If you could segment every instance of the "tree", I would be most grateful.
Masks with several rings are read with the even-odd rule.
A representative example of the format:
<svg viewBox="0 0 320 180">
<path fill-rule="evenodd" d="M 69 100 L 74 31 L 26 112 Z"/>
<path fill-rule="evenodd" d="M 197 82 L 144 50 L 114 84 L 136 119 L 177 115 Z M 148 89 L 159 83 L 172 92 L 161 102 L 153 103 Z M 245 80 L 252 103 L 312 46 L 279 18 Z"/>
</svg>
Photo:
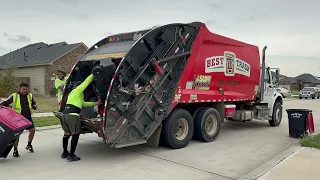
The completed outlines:
<svg viewBox="0 0 320 180">
<path fill-rule="evenodd" d="M 14 66 L 10 66 L 6 68 L 2 71 L 2 72 L 0 76 L 0 95 L 7 96 L 11 93 L 17 90 L 19 85 L 19 82 L 17 78 L 13 76 L 14 70 L 15 72 L 15 68 Z"/>
</svg>

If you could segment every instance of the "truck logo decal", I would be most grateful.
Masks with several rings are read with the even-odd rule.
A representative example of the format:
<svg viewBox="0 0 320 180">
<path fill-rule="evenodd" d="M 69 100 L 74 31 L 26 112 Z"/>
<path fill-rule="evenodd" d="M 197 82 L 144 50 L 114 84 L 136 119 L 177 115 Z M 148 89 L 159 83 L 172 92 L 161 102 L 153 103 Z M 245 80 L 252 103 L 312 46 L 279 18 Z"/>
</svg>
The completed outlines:
<svg viewBox="0 0 320 180">
<path fill-rule="evenodd" d="M 190 94 L 190 100 L 197 100 L 197 94 Z"/>
<path fill-rule="evenodd" d="M 213 77 L 209 76 L 203 75 L 199 75 L 195 78 L 194 83 L 194 89 L 199 90 L 209 90 L 211 81 L 211 78 Z"/>
<path fill-rule="evenodd" d="M 238 58 L 236 58 L 236 54 L 234 53 L 229 51 L 225 51 L 223 56 L 215 56 L 209 57 L 205 59 L 205 71 L 206 73 L 219 72 L 224 72 L 225 76 L 234 76 L 235 74 L 239 74 L 250 77 L 250 69 L 251 71 L 250 64 Z"/>
</svg>

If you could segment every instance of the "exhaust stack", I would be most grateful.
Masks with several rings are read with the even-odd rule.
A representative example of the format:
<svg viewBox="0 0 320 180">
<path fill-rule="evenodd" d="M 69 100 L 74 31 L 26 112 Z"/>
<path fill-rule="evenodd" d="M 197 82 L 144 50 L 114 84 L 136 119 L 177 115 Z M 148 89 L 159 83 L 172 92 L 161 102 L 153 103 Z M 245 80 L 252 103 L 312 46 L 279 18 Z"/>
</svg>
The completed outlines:
<svg viewBox="0 0 320 180">
<path fill-rule="evenodd" d="M 261 88 L 260 86 L 261 93 L 260 91 L 261 96 L 260 98 L 262 102 L 264 100 L 264 96 L 265 84 L 265 65 L 266 67 L 265 60 L 265 52 L 267 48 L 267 47 L 266 45 L 263 49 L 262 54 L 262 60 L 261 75 Z"/>
</svg>

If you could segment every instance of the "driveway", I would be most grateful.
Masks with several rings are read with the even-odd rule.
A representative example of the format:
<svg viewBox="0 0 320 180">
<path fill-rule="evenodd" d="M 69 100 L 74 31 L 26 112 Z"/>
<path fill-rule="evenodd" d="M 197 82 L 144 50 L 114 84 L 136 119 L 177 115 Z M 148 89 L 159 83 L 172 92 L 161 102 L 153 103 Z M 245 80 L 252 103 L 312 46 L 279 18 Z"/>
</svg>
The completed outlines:
<svg viewBox="0 0 320 180">
<path fill-rule="evenodd" d="M 7 159 L 0 159 L 0 169 L 1 179 L 8 179 L 23 180 L 27 179 L 38 180 L 44 179 L 49 180 L 63 179 L 70 180 L 82 180 L 86 179 L 91 180 L 122 179 L 126 180 L 159 179 L 175 179 L 192 180 L 197 179 L 201 180 L 210 179 L 222 180 L 235 179 L 256 179 L 291 153 L 298 148 L 297 140 L 288 137 L 288 124 L 286 111 L 283 111 L 283 123 L 278 127 L 270 127 L 266 121 L 256 121 L 244 123 L 234 122 L 226 122 L 223 126 L 221 133 L 215 142 L 209 143 L 203 143 L 196 141 L 192 141 L 185 149 L 173 150 L 162 147 L 156 148 L 151 148 L 144 145 L 120 149 L 111 149 L 107 145 L 103 144 L 101 139 L 95 134 L 82 135 L 78 146 L 77 153 L 83 160 L 77 162 L 69 163 L 59 157 L 62 151 L 62 129 L 38 131 L 34 142 L 35 154 L 29 154 L 23 149 L 27 139 L 27 133 L 23 134 L 20 140 L 20 159 L 13 159 L 11 153 Z M 285 100 L 284 105 L 284 109 L 289 108 L 311 108 L 319 107 L 320 100 Z M 314 119 L 316 123 L 316 129 L 320 124 L 320 110 L 314 109 Z"/>
</svg>

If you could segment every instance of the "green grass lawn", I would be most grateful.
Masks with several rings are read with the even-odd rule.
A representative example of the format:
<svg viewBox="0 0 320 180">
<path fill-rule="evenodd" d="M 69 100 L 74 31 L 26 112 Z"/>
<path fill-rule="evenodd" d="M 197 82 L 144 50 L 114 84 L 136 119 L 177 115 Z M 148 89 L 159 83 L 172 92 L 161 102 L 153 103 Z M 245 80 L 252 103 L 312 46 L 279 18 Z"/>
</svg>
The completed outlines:
<svg viewBox="0 0 320 180">
<path fill-rule="evenodd" d="M 53 116 L 51 117 L 34 117 L 33 120 L 36 128 L 37 127 L 42 127 L 47 126 L 58 125 L 60 124 L 60 120 L 57 117 Z"/>
<path fill-rule="evenodd" d="M 37 103 L 38 107 L 38 109 L 33 111 L 33 113 L 37 113 L 50 112 L 57 111 L 59 109 L 59 105 L 57 99 L 57 97 L 51 97 L 39 96 L 35 96 L 34 98 Z"/>
<path fill-rule="evenodd" d="M 292 90 L 290 91 L 292 95 L 299 95 L 299 90 Z"/>
<path fill-rule="evenodd" d="M 306 147 L 314 148 L 319 149 L 320 149 L 320 134 L 313 136 L 309 136 L 303 137 L 300 141 L 301 146 Z"/>
</svg>

